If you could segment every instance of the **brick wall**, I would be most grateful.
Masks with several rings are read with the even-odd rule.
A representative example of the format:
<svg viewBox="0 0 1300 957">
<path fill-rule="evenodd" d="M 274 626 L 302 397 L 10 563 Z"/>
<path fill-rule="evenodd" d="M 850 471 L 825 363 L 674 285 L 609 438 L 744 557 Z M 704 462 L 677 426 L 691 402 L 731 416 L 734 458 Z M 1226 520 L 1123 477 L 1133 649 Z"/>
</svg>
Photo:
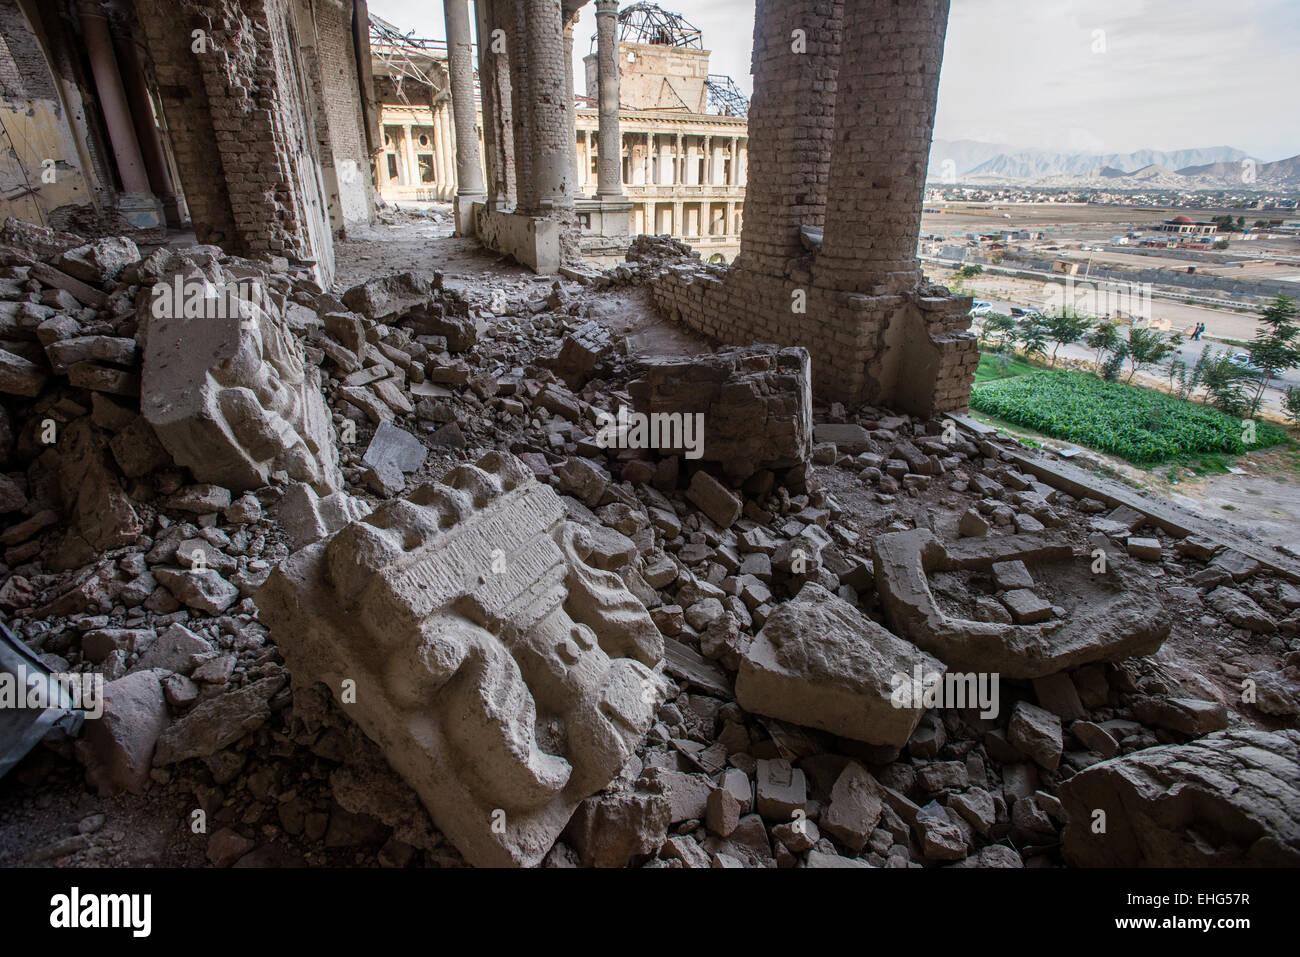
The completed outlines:
<svg viewBox="0 0 1300 957">
<path fill-rule="evenodd" d="M 364 224 L 373 220 L 374 202 L 373 179 L 364 129 L 365 125 L 352 32 L 353 5 L 351 0 L 318 0 L 314 4 L 317 65 L 321 107 L 329 133 L 329 149 L 321 152 L 322 161 L 334 169 L 338 204 L 341 209 L 342 224 Z"/>
<path fill-rule="evenodd" d="M 209 21 L 194 9 L 177 7 L 171 0 L 135 0 L 138 26 L 152 62 L 171 140 L 172 153 L 180 176 L 180 183 L 198 240 L 227 247 L 233 252 L 244 252 L 238 244 L 233 215 L 225 188 L 225 176 L 206 90 L 191 47 L 193 29 L 208 29 Z"/>
<path fill-rule="evenodd" d="M 177 81 L 173 90 L 163 90 L 184 188 L 199 237 L 248 256 L 280 255 L 317 264 L 320 279 L 327 283 L 333 274 L 333 251 L 314 114 L 316 107 L 310 81 L 302 67 L 298 26 L 289 0 L 139 0 L 137 10 L 161 84 L 166 88 L 168 76 Z M 193 49 L 192 29 L 202 29 L 209 40 L 200 53 Z"/>
</svg>

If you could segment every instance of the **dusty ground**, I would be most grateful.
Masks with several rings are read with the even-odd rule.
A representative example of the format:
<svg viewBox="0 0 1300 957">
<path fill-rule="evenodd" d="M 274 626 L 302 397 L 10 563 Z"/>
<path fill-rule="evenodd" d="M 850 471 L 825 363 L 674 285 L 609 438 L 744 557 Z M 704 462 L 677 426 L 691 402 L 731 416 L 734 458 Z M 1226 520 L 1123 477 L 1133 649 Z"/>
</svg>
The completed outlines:
<svg viewBox="0 0 1300 957">
<path fill-rule="evenodd" d="M 1202 475 L 1184 466 L 1161 466 L 1147 471 L 1122 459 L 1091 449 L 1080 450 L 1074 444 L 974 412 L 973 417 L 1049 450 L 1078 450 L 1069 460 L 1071 464 L 1090 469 L 1155 496 L 1166 499 L 1269 546 L 1300 548 L 1300 450 L 1295 447 L 1270 449 L 1237 457 L 1231 467 L 1235 472 L 1212 471 Z"/>
</svg>

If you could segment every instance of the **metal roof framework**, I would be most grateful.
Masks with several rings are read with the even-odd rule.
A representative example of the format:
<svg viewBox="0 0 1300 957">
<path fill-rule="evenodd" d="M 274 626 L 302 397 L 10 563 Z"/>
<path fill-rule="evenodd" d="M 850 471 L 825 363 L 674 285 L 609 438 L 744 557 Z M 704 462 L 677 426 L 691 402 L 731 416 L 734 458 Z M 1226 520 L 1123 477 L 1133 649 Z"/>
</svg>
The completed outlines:
<svg viewBox="0 0 1300 957">
<path fill-rule="evenodd" d="M 416 37 L 413 30 L 403 34 L 396 26 L 371 13 L 369 35 L 372 54 L 383 63 L 387 74 L 393 79 L 398 97 L 409 106 L 410 102 L 403 89 L 403 82 L 407 80 L 424 85 L 435 91 L 441 90 L 441 84 L 429 74 L 421 62 L 447 59 L 447 45 L 445 41 Z"/>
<path fill-rule="evenodd" d="M 635 2 L 618 11 L 619 41 L 703 50 L 702 32 L 680 15 L 663 9 L 656 4 L 647 2 Z M 596 37 L 592 36 L 592 50 L 596 48 Z"/>
<path fill-rule="evenodd" d="M 691 49 L 704 50 L 702 32 L 682 16 L 649 2 L 634 2 L 618 12 L 619 41 Z M 749 102 L 729 75 L 710 74 L 705 82 L 709 106 L 720 115 L 747 117 Z M 592 36 L 591 49 L 596 50 L 597 36 Z"/>
<path fill-rule="evenodd" d="M 707 96 L 710 106 L 722 115 L 747 117 L 749 106 L 749 100 L 741 91 L 729 75 L 711 74 L 706 79 Z"/>
</svg>

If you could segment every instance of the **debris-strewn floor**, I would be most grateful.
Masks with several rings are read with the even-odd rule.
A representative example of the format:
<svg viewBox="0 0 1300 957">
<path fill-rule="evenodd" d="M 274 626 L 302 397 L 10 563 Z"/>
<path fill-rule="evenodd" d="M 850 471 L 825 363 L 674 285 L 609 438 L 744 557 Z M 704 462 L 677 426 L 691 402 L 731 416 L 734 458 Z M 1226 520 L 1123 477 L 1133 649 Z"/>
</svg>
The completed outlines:
<svg viewBox="0 0 1300 957">
<path fill-rule="evenodd" d="M 512 453 L 562 496 L 570 519 L 591 529 L 593 566 L 616 573 L 647 610 L 664 641 L 668 695 L 634 756 L 603 792 L 582 802 L 547 866 L 1041 866 L 1131 862 L 1078 826 L 1103 798 L 1082 772 L 1112 757 L 1135 755 L 1121 828 L 1144 829 L 1145 864 L 1295 862 L 1299 855 L 1300 588 L 1246 557 L 1197 538 L 1177 541 L 1147 526 L 1141 514 L 1066 495 L 1008 466 L 994 441 L 879 409 L 815 408 L 816 442 L 810 462 L 758 468 L 730 483 L 715 465 L 697 479 L 691 460 L 600 446 L 597 415 L 633 404 L 629 388 L 657 358 L 713 351 L 654 315 L 642 286 L 679 253 L 668 244 L 641 244 L 641 259 L 601 275 L 543 281 L 448 236 L 447 222 L 421 218 L 339 243 L 339 288 L 325 292 L 294 266 L 244 264 L 210 250 L 186 267 L 161 251 L 141 263 L 125 241 L 91 243 L 9 227 L 0 239 L 4 476 L 0 606 L 12 628 L 56 671 L 96 672 L 121 689 L 112 723 L 79 742 L 47 741 L 0 783 L 0 864 L 460 866 L 464 861 L 384 757 L 320 686 L 291 693 L 288 670 L 252 596 L 283 559 L 352 519 L 493 450 Z M 149 288 L 165 267 L 261 276 L 272 291 L 267 308 L 304 344 L 308 370 L 319 367 L 336 436 L 315 488 L 278 467 L 248 493 L 193 479 L 140 416 L 140 370 Z M 808 725 L 742 710 L 734 684 L 773 615 L 806 657 L 784 660 L 785 681 L 842 679 L 817 661 L 868 635 L 867 655 L 907 631 L 913 644 L 943 660 L 917 611 L 930 601 L 944 617 L 1031 643 L 1006 656 L 995 709 L 931 707 L 893 744 L 837 737 L 817 695 L 784 697 Z M 1110 661 L 1086 633 L 1064 652 L 1050 642 L 1104 599 L 1139 595 L 1107 640 L 1164 643 L 1145 657 Z M 896 595 L 877 545 L 889 534 L 930 532 L 936 541 L 919 591 Z M 1055 561 L 979 563 L 979 543 L 1042 542 Z M 1033 664 L 1050 651 L 1070 662 L 1051 674 Z M 1211 763 L 1213 781 L 1175 785 Z M 887 702 L 891 688 L 862 689 L 854 693 Z"/>
</svg>

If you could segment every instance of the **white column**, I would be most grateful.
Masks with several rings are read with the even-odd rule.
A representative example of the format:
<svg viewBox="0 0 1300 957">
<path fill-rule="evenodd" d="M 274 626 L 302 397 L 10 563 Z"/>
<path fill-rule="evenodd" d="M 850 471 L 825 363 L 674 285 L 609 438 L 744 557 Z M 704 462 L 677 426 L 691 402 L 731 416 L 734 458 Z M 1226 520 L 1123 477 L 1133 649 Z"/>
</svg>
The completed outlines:
<svg viewBox="0 0 1300 957">
<path fill-rule="evenodd" d="M 413 126 L 410 122 L 402 125 L 404 141 L 404 149 L 406 161 L 407 173 L 405 185 L 412 186 L 418 185 L 419 181 L 418 171 L 413 134 Z"/>
</svg>

